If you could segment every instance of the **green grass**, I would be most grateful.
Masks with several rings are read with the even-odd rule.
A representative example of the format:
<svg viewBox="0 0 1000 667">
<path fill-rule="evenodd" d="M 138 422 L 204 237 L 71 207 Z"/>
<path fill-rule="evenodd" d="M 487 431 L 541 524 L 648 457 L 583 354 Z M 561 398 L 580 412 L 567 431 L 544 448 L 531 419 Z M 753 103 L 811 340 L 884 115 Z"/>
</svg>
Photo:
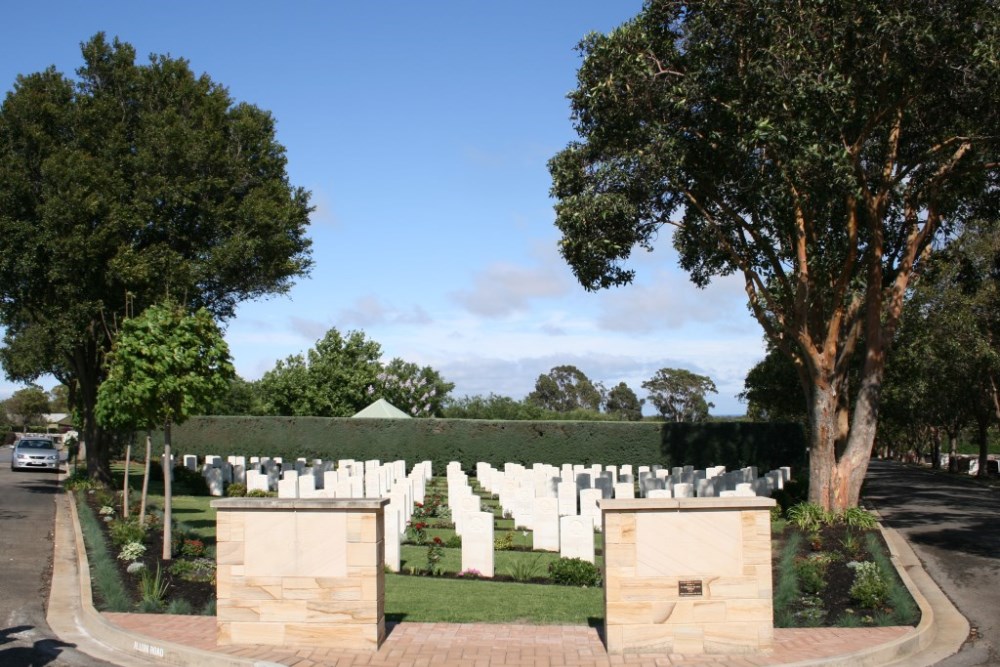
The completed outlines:
<svg viewBox="0 0 1000 667">
<path fill-rule="evenodd" d="M 797 577 L 794 566 L 794 560 L 802 541 L 801 533 L 792 533 L 788 539 L 781 553 L 778 570 L 778 578 L 774 586 L 773 599 L 774 627 L 795 627 L 795 620 L 792 605 L 799 599 L 800 593 Z"/>
<path fill-rule="evenodd" d="M 603 618 L 603 588 L 588 589 L 549 585 L 496 582 L 385 574 L 385 609 L 387 621 L 514 623 L 586 625 L 599 623 Z"/>
<path fill-rule="evenodd" d="M 121 579 L 113 556 L 109 552 L 98 520 L 79 492 L 74 494 L 74 501 L 77 505 L 78 516 L 91 571 L 92 587 L 96 594 L 95 604 L 100 611 L 126 612 L 130 610 L 131 604 L 130 597 Z"/>
<path fill-rule="evenodd" d="M 494 557 L 494 570 L 497 575 L 512 575 L 517 568 L 523 568 L 525 562 L 537 562 L 537 576 L 546 578 L 549 564 L 559 559 L 559 553 L 514 551 L 496 551 Z M 427 546 L 403 545 L 400 552 L 401 556 L 401 572 L 408 572 L 411 567 L 416 571 L 426 570 L 427 564 Z M 461 571 L 461 548 L 445 548 L 438 567 L 442 572 L 455 574 Z M 595 563 L 600 569 L 602 562 L 601 557 L 596 557 Z M 565 590 L 565 587 L 560 587 L 556 590 Z"/>
</svg>

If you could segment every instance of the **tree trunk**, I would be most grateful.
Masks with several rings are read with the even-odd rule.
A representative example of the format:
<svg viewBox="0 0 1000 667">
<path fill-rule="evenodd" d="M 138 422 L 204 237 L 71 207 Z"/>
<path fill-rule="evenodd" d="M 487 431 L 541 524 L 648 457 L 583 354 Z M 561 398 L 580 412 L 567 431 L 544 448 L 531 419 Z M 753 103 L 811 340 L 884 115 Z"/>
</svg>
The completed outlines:
<svg viewBox="0 0 1000 667">
<path fill-rule="evenodd" d="M 125 465 L 123 477 L 124 478 L 123 487 L 123 498 L 122 517 L 126 519 L 129 517 L 129 479 L 130 461 L 132 445 L 130 436 L 130 440 L 127 445 L 126 452 Z"/>
<path fill-rule="evenodd" d="M 112 480 L 106 433 L 96 424 L 95 413 L 101 360 L 95 343 L 89 343 L 84 347 L 74 350 L 70 360 L 79 389 L 78 396 L 82 426 L 82 437 L 85 443 L 86 463 L 89 477 L 107 486 L 111 485 Z"/>
<path fill-rule="evenodd" d="M 957 445 L 959 433 L 960 432 L 956 429 L 948 431 L 949 445 L 949 473 L 958 473 Z"/>
<path fill-rule="evenodd" d="M 977 422 L 979 452 L 977 477 L 984 479 L 988 476 L 988 456 L 989 452 L 988 435 L 988 431 L 990 424 L 988 420 L 981 418 Z"/>
<path fill-rule="evenodd" d="M 147 430 L 146 440 L 144 470 L 140 509 L 140 524 L 145 525 L 146 508 L 148 492 L 148 487 L 150 472 L 151 446 L 151 434 Z"/>
<path fill-rule="evenodd" d="M 171 453 L 171 423 L 168 419 L 164 425 L 164 450 L 163 454 L 164 492 L 163 525 L 163 541 L 162 560 L 170 560 L 172 555 L 172 532 L 171 528 L 172 518 L 171 506 L 172 500 L 172 476 Z"/>
<path fill-rule="evenodd" d="M 809 501 L 819 505 L 826 510 L 838 512 L 857 505 L 873 447 L 877 424 L 878 378 L 870 378 L 862 383 L 846 437 L 844 433 L 844 409 L 831 385 L 818 386 L 813 390 L 810 411 L 810 435 L 809 466 L 810 472 Z"/>
<path fill-rule="evenodd" d="M 932 454 L 931 467 L 935 470 L 940 470 L 941 466 L 940 460 L 941 456 L 941 434 L 940 429 L 936 427 L 932 429 Z"/>
</svg>

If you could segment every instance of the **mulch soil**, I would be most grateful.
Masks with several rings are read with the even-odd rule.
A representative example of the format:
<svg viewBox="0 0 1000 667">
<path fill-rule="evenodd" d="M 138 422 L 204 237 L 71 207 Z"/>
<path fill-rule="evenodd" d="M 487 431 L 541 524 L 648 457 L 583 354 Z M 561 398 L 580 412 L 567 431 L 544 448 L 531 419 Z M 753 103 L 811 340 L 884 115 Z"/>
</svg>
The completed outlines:
<svg viewBox="0 0 1000 667">
<path fill-rule="evenodd" d="M 162 560 L 163 536 L 161 524 L 156 523 L 154 527 L 147 531 L 145 544 L 146 548 L 144 556 L 140 560 L 149 572 L 155 573 L 159 565 L 163 577 L 169 584 L 166 594 L 165 603 L 181 599 L 186 600 L 190 605 L 192 614 L 200 614 L 208 604 L 216 599 L 215 582 L 188 581 L 170 573 L 170 566 L 180 558 L 176 556 L 170 560 Z M 105 542 L 119 570 L 121 578 L 132 597 L 133 603 L 138 604 L 141 599 L 139 591 L 139 575 L 127 572 L 128 562 L 116 558 L 117 554 L 110 537 L 108 523 L 103 521 L 99 514 L 100 506 L 94 494 L 86 494 L 86 501 L 98 520 L 105 538 Z"/>
<path fill-rule="evenodd" d="M 825 614 L 819 626 L 833 626 L 846 615 L 852 615 L 862 620 L 889 609 L 867 609 L 860 606 L 849 594 L 855 578 L 855 571 L 847 565 L 852 561 L 874 560 L 866 545 L 866 534 L 873 534 L 888 555 L 889 550 L 880 532 L 876 529 L 865 531 L 849 528 L 843 524 L 825 525 L 819 532 L 819 540 L 811 539 L 812 535 L 791 525 L 787 526 L 784 535 L 775 543 L 772 556 L 773 566 L 773 580 L 776 585 L 780 577 L 779 564 L 787 539 L 796 532 L 801 533 L 803 540 L 798 555 L 803 558 L 822 553 L 835 555 L 826 572 L 826 587 L 818 597 L 822 600 L 822 608 Z M 849 534 L 856 537 L 857 549 L 850 553 L 844 545 Z M 795 609 L 800 612 L 808 609 L 808 604 L 802 603 Z M 801 625 L 815 625 L 804 621 Z M 863 626 L 872 624 L 862 621 Z"/>
</svg>

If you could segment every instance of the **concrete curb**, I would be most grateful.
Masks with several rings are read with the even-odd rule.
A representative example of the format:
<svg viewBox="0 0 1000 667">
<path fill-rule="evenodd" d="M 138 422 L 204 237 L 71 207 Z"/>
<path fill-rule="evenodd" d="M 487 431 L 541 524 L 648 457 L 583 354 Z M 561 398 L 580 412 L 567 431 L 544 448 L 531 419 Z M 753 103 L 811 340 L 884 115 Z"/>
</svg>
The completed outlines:
<svg viewBox="0 0 1000 667">
<path fill-rule="evenodd" d="M 57 497 L 55 554 L 53 578 L 47 621 L 55 633 L 64 640 L 72 640 L 80 651 L 109 662 L 130 667 L 147 667 L 166 664 L 184 667 L 281 667 L 269 662 L 222 654 L 152 638 L 125 630 L 113 624 L 94 608 L 88 562 L 78 518 L 75 500 L 68 492 Z M 920 623 L 904 635 L 892 641 L 851 653 L 785 664 L 784 667 L 874 667 L 890 665 L 897 667 L 927 667 L 957 652 L 968 637 L 969 624 L 926 572 L 910 546 L 896 530 L 883 527 L 880 522 L 879 527 L 889 547 L 891 561 L 922 612 Z"/>
<path fill-rule="evenodd" d="M 79 605 L 71 605 L 64 594 L 57 602 L 54 598 L 58 595 L 54 571 L 48 620 L 54 632 L 65 639 L 69 636 L 75 640 L 79 650 L 101 659 L 127 666 L 176 665 L 183 667 L 263 667 L 269 663 L 206 651 L 197 648 L 151 638 L 124 630 L 110 622 L 93 607 L 89 564 L 78 520 L 76 504 L 72 495 L 67 493 L 57 500 L 69 506 L 57 507 L 57 521 L 60 514 L 73 525 L 65 531 L 73 530 L 72 545 L 62 544 L 64 561 L 66 549 L 73 548 L 78 566 L 76 580 L 79 589 L 72 592 L 79 594 Z M 58 609 L 65 610 L 75 607 L 72 611 L 52 613 Z M 71 582 L 63 580 L 59 584 L 73 586 Z"/>
</svg>

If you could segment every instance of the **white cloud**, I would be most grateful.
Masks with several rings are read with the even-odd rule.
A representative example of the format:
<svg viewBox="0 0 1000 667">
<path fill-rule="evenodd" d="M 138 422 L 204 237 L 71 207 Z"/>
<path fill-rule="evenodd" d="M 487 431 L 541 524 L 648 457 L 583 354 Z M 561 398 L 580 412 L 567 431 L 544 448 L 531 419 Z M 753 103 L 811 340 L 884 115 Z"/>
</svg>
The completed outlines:
<svg viewBox="0 0 1000 667">
<path fill-rule="evenodd" d="M 602 295 L 597 323 L 603 330 L 626 332 L 647 332 L 678 329 L 692 324 L 745 327 L 747 311 L 745 294 L 741 280 L 734 276 L 718 278 L 704 289 L 697 288 L 680 272 L 661 271 L 653 278 L 654 282 L 617 288 Z"/>
<path fill-rule="evenodd" d="M 562 296 L 569 292 L 571 285 L 565 276 L 561 275 L 550 266 L 532 267 L 524 267 L 498 261 L 488 267 L 475 277 L 471 289 L 452 292 L 451 296 L 456 302 L 472 313 L 486 317 L 499 318 L 526 311 L 533 300 Z"/>
<path fill-rule="evenodd" d="M 341 310 L 338 316 L 338 321 L 350 326 L 369 327 L 390 324 L 424 325 L 430 323 L 431 319 L 427 312 L 419 305 L 415 305 L 407 310 L 401 310 L 387 304 L 376 295 L 366 295 L 357 299 L 352 306 Z"/>
</svg>

